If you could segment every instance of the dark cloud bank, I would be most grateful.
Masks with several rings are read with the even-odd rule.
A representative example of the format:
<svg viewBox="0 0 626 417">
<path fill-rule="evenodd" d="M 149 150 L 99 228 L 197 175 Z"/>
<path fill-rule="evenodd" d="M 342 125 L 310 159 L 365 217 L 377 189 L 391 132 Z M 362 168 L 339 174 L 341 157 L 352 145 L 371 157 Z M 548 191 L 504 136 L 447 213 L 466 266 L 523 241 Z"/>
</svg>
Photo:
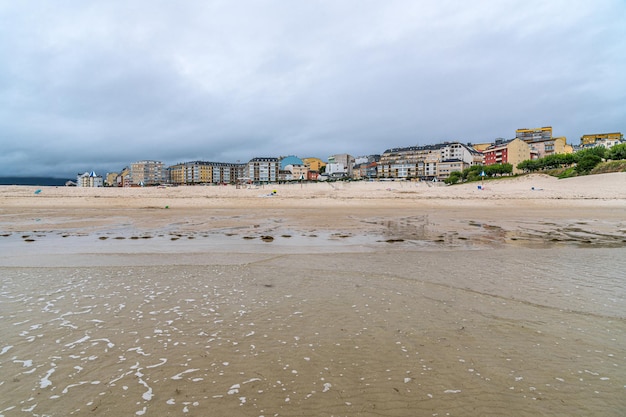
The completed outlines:
<svg viewBox="0 0 626 417">
<path fill-rule="evenodd" d="M 516 128 L 552 125 L 555 133 L 576 144 L 583 133 L 623 131 L 626 118 L 626 3 L 617 0 L 583 1 L 504 1 L 463 2 L 437 1 L 360 1 L 330 2 L 249 1 L 180 3 L 154 2 L 4 2 L 0 10 L 0 112 L 0 175 L 74 176 L 77 172 L 118 170 L 138 159 L 159 159 L 169 164 L 194 159 L 229 162 L 246 161 L 257 156 L 299 155 L 325 158 L 333 153 L 374 154 L 391 147 L 431 144 L 447 140 L 483 142 L 499 137 L 512 138 Z"/>
</svg>

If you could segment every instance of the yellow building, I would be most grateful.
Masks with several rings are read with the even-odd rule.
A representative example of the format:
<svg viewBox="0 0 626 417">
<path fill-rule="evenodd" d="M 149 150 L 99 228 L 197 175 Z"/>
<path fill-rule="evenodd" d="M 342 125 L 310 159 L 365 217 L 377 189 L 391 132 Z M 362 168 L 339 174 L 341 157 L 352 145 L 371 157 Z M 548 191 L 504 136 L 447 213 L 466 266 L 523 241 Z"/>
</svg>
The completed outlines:
<svg viewBox="0 0 626 417">
<path fill-rule="evenodd" d="M 185 172 L 185 163 L 179 163 L 168 167 L 169 173 L 169 179 L 172 184 L 184 184 Z"/>
<path fill-rule="evenodd" d="M 552 129 L 551 125 L 546 127 L 534 128 L 522 128 L 516 130 L 516 138 L 523 140 L 527 142 L 531 141 L 544 140 L 548 140 L 552 138 Z"/>
<path fill-rule="evenodd" d="M 479 152 L 482 152 L 493 145 L 493 143 L 491 142 L 487 142 L 485 143 L 473 144 L 471 145 L 473 149 Z"/>
<path fill-rule="evenodd" d="M 132 184 L 131 172 L 129 168 L 125 167 L 120 173 L 117 178 L 116 183 L 117 181 L 117 186 L 124 187 L 130 187 Z"/>
<path fill-rule="evenodd" d="M 522 161 L 531 159 L 531 145 L 520 139 L 515 139 L 508 141 L 498 141 L 489 148 L 483 151 L 485 164 L 486 165 L 510 163 L 513 167 L 513 173 L 517 174 L 519 171 L 516 166 Z"/>
<path fill-rule="evenodd" d="M 172 184 L 210 184 L 233 183 L 243 176 L 243 169 L 244 165 L 240 164 L 199 161 L 192 161 L 173 165 L 168 168 L 169 172 L 169 177 Z"/>
<path fill-rule="evenodd" d="M 105 186 L 112 187 L 118 187 L 129 186 L 131 185 L 130 170 L 127 166 L 121 172 L 117 173 L 118 172 L 107 173 L 105 180 Z"/>
<path fill-rule="evenodd" d="M 537 158 L 541 158 L 555 154 L 565 154 L 573 152 L 573 147 L 566 142 L 566 137 L 552 137 L 553 133 L 551 125 L 546 127 L 536 128 L 527 129 L 529 128 L 516 129 L 516 139 L 522 140 L 530 145 L 530 149 Z"/>
<path fill-rule="evenodd" d="M 581 146 L 588 145 L 592 145 L 599 141 L 623 141 L 623 135 L 619 132 L 615 132 L 613 133 L 586 134 L 582 136 L 580 144 Z"/>
<path fill-rule="evenodd" d="M 555 142 L 554 147 L 554 153 L 559 154 L 569 154 L 574 152 L 573 146 L 569 145 L 566 141 L 566 137 L 562 136 L 564 137 L 557 137 L 553 138 L 554 142 Z"/>
<path fill-rule="evenodd" d="M 292 174 L 292 178 L 295 180 L 306 180 L 308 177 L 308 169 L 306 166 L 300 165 L 292 165 L 292 169 L 291 170 Z"/>
<path fill-rule="evenodd" d="M 311 157 L 313 158 L 306 158 L 302 159 L 302 160 L 307 168 L 311 171 L 315 171 L 319 172 L 320 171 L 322 167 L 326 166 L 326 163 L 321 160 L 322 159 Z"/>
<path fill-rule="evenodd" d="M 469 164 L 461 160 L 456 159 L 452 160 L 441 161 L 437 165 L 437 178 L 440 180 L 444 180 L 450 177 L 451 172 L 461 172 L 470 166 Z"/>
<path fill-rule="evenodd" d="M 107 173 L 106 175 L 105 182 L 105 186 L 110 186 L 108 187 L 117 186 L 117 178 L 119 174 L 115 172 L 111 172 L 113 173 Z"/>
<path fill-rule="evenodd" d="M 187 176 L 187 182 L 204 183 L 211 183 L 213 179 L 213 166 L 211 165 L 196 163 L 190 166 L 189 165 L 186 172 Z"/>
</svg>

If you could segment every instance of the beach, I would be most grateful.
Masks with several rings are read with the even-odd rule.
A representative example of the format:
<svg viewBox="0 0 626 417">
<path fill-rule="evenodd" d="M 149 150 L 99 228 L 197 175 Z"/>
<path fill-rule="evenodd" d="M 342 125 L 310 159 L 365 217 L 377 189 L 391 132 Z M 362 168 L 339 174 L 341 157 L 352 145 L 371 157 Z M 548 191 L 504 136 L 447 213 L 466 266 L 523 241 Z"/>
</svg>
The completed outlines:
<svg viewBox="0 0 626 417">
<path fill-rule="evenodd" d="M 626 211 L 626 174 L 618 173 L 559 180 L 543 174 L 452 186 L 436 183 L 387 181 L 249 186 L 199 186 L 127 188 L 0 187 L 0 335 L 0 416 L 130 415 L 341 416 L 465 416 L 469 415 L 556 416 L 620 416 L 626 413 Z"/>
</svg>

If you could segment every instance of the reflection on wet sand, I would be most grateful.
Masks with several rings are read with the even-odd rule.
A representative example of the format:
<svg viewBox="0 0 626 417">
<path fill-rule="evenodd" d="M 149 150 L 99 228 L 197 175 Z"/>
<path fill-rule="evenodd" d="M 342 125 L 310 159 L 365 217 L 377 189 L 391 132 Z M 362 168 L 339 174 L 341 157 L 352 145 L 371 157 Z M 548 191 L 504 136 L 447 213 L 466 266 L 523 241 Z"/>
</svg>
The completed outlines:
<svg viewBox="0 0 626 417">
<path fill-rule="evenodd" d="M 354 224 L 334 225 L 335 229 L 345 226 L 345 230 L 332 230 L 300 227 L 272 218 L 260 220 L 256 218 L 247 219 L 240 215 L 211 218 L 211 222 L 202 225 L 195 221 L 171 223 L 153 228 L 143 228 L 139 230 L 130 223 L 122 224 L 104 224 L 89 233 L 80 228 L 72 228 L 72 221 L 48 230 L 18 231 L 0 233 L 0 242 L 4 239 L 14 245 L 19 237 L 24 243 L 53 239 L 59 236 L 64 238 L 79 237 L 96 237 L 100 240 L 133 240 L 158 238 L 171 240 L 212 239 L 227 243 L 230 237 L 248 240 L 259 239 L 264 242 L 275 242 L 276 238 L 291 239 L 288 245 L 311 244 L 312 239 L 322 240 L 324 245 L 339 241 L 350 244 L 371 244 L 377 242 L 404 243 L 442 249 L 479 247 L 484 245 L 505 244 L 532 247 L 539 245 L 550 247 L 561 244 L 594 247 L 626 247 L 626 225 L 622 222 L 609 222 L 597 220 L 584 221 L 573 219 L 556 223 L 534 219 L 477 220 L 465 218 L 441 218 L 433 213 L 402 217 L 365 217 L 349 216 L 345 218 Z"/>
</svg>

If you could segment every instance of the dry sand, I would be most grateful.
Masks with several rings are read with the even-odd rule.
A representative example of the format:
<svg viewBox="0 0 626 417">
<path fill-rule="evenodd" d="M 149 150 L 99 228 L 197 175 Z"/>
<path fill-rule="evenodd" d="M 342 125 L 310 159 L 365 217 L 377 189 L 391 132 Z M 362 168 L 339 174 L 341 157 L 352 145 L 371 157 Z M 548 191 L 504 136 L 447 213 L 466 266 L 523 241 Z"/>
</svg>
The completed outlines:
<svg viewBox="0 0 626 417">
<path fill-rule="evenodd" d="M 227 186 L 113 189 L 0 187 L 0 416 L 134 415 L 336 416 L 459 416 L 478 415 L 545 416 L 622 416 L 626 414 L 626 280 L 626 173 L 560 180 L 540 175 L 497 181 L 448 187 L 425 183 L 391 182 L 278 185 L 243 189 Z"/>
<path fill-rule="evenodd" d="M 185 186 L 165 188 L 148 187 L 144 188 L 93 188 L 0 186 L 0 207 L 72 207 L 77 208 L 100 207 L 104 208 L 119 207 L 143 208 L 148 207 L 232 207 L 297 207 L 372 206 L 411 205 L 430 206 L 491 203 L 499 201 L 515 200 L 514 204 L 535 203 L 554 205 L 550 200 L 564 200 L 569 204 L 586 200 L 612 201 L 621 205 L 626 199 L 626 173 L 614 173 L 560 180 L 543 174 L 536 174 L 508 179 L 484 182 L 482 189 L 478 189 L 479 183 L 446 186 L 441 183 L 423 182 L 396 182 L 392 181 L 280 184 L 239 188 L 232 186 Z M 35 190 L 42 190 L 38 195 Z"/>
<path fill-rule="evenodd" d="M 165 188 L 93 188 L 0 186 L 0 229 L 6 233 L 25 233 L 25 239 L 38 239 L 33 233 L 95 233 L 101 238 L 145 238 L 166 234 L 175 238 L 209 235 L 239 235 L 249 238 L 326 234 L 330 236 L 361 237 L 366 240 L 435 242 L 440 247 L 476 245 L 487 243 L 557 242 L 570 240 L 601 245 L 620 245 L 624 239 L 626 200 L 626 172 L 560 180 L 544 175 L 533 175 L 496 181 L 486 181 L 479 190 L 477 183 L 452 186 L 420 182 L 371 182 L 288 184 L 242 188 L 231 186 L 188 186 Z"/>
</svg>

